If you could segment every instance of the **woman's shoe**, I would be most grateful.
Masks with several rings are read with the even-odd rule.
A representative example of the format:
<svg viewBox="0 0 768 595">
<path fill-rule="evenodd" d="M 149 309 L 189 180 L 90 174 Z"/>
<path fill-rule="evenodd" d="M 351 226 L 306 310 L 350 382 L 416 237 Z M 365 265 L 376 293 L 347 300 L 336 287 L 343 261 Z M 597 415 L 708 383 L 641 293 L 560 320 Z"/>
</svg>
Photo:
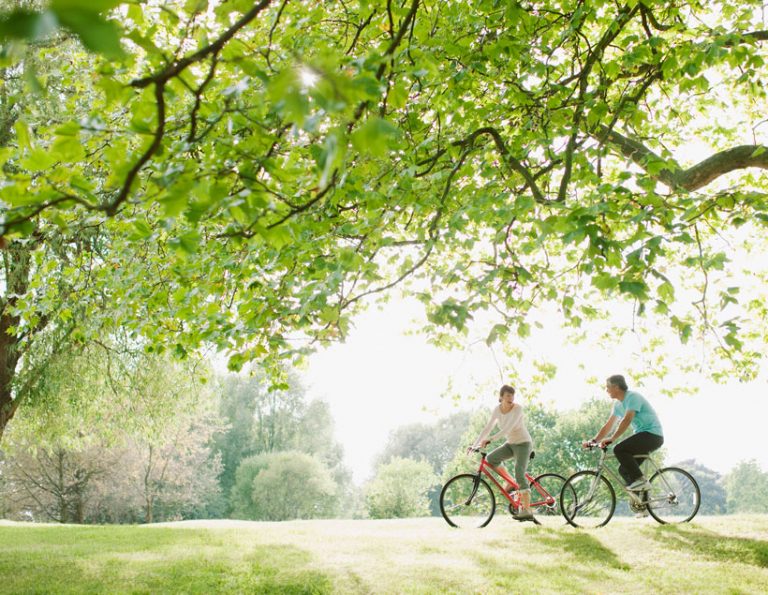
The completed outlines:
<svg viewBox="0 0 768 595">
<path fill-rule="evenodd" d="M 525 512 L 525 511 L 520 510 L 513 514 L 513 518 L 518 521 L 535 521 L 533 513 L 530 511 Z"/>
</svg>

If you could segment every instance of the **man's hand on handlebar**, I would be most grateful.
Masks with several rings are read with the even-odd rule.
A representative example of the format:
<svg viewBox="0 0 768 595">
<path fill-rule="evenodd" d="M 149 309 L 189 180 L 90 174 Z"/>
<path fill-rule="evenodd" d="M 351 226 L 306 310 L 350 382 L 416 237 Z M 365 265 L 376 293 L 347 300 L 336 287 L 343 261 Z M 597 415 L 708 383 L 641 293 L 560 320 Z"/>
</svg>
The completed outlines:
<svg viewBox="0 0 768 595">
<path fill-rule="evenodd" d="M 590 449 L 598 447 L 603 449 L 613 443 L 613 440 L 609 438 L 601 440 L 602 441 L 598 442 L 593 439 L 587 440 L 582 442 L 582 448 Z"/>
</svg>

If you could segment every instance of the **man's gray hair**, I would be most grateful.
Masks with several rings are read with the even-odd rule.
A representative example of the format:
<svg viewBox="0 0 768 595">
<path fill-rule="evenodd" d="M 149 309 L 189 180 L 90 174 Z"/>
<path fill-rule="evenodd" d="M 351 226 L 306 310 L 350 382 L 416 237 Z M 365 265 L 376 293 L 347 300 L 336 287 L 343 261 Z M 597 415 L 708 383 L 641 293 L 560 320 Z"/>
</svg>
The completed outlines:
<svg viewBox="0 0 768 595">
<path fill-rule="evenodd" d="M 607 378 L 607 383 L 615 386 L 624 391 L 628 391 L 628 387 L 625 379 L 623 375 L 613 375 Z"/>
</svg>

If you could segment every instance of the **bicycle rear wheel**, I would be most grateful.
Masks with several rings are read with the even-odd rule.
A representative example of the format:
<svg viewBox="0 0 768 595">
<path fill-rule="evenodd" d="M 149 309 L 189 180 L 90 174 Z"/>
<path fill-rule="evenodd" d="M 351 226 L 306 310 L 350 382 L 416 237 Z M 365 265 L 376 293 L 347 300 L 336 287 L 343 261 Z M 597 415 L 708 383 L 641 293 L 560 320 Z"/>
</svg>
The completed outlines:
<svg viewBox="0 0 768 595">
<path fill-rule="evenodd" d="M 530 484 L 531 498 L 531 507 L 536 519 L 541 525 L 552 527 L 566 524 L 565 520 L 561 512 L 560 503 L 560 494 L 567 479 L 557 474 L 551 473 L 546 473 L 535 478 L 534 482 Z M 535 484 L 541 485 L 541 490 L 537 488 Z"/>
<path fill-rule="evenodd" d="M 648 492 L 646 506 L 651 516 L 661 524 L 689 522 L 696 515 L 699 509 L 701 498 L 700 489 L 696 481 L 688 472 L 678 468 L 670 467 L 659 470 L 650 479 L 651 488 Z"/>
<path fill-rule="evenodd" d="M 575 527 L 594 528 L 603 526 L 609 522 L 615 510 L 616 500 L 615 492 L 611 484 L 605 477 L 590 470 L 584 470 L 574 474 L 564 484 L 560 497 L 560 504 L 562 513 L 568 523 Z"/>
<path fill-rule="evenodd" d="M 439 501 L 441 514 L 450 526 L 461 528 L 478 528 L 485 527 L 491 520 L 495 511 L 495 497 L 488 483 L 477 475 L 469 474 L 461 474 L 452 478 L 446 483 L 441 492 Z"/>
</svg>

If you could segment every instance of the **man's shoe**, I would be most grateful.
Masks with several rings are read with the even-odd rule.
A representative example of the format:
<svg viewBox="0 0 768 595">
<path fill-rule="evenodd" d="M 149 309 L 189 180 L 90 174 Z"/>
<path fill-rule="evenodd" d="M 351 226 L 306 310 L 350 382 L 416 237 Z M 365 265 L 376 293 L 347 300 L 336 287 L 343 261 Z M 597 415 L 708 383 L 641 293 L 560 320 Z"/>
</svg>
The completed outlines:
<svg viewBox="0 0 768 595">
<path fill-rule="evenodd" d="M 643 477 L 642 477 L 627 486 L 627 489 L 631 491 L 639 491 L 650 490 L 651 486 L 649 482 Z"/>
</svg>

